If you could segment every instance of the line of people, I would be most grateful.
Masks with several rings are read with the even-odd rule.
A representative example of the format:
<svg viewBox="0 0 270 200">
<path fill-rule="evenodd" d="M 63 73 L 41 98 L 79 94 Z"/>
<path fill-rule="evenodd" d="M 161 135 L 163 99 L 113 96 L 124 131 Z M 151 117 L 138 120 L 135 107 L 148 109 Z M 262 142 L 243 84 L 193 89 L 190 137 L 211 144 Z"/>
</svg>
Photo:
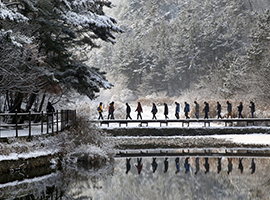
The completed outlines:
<svg viewBox="0 0 270 200">
<path fill-rule="evenodd" d="M 109 103 L 108 115 L 108 119 L 114 119 L 114 112 L 115 110 L 114 106 L 114 102 Z M 137 112 L 137 120 L 142 119 L 142 115 L 143 111 L 142 106 L 140 102 L 139 101 L 136 109 L 135 112 Z M 204 119 L 208 119 L 209 118 L 208 114 L 210 110 L 209 107 L 209 103 L 205 101 L 203 110 L 204 114 Z M 184 102 L 184 111 L 186 119 L 190 118 L 189 114 L 190 110 L 190 106 L 188 102 Z M 228 100 L 227 102 L 227 115 L 223 117 L 225 117 L 229 118 L 230 116 L 232 119 L 232 105 Z M 153 116 L 152 119 L 157 119 L 156 114 L 159 112 L 155 103 L 153 103 L 151 112 Z M 97 109 L 99 114 L 98 120 L 102 119 L 103 121 L 103 110 L 102 103 L 101 101 Z M 180 104 L 177 102 L 175 102 L 175 115 L 176 119 L 180 118 L 179 114 L 180 112 Z M 222 108 L 221 104 L 217 101 L 217 108 L 216 106 L 217 113 L 217 117 L 218 119 L 222 119 L 221 112 Z M 194 101 L 195 107 L 195 117 L 199 120 L 199 116 L 200 106 L 197 102 L 198 101 Z M 243 104 L 241 101 L 237 107 L 238 111 L 238 117 L 240 118 L 244 118 L 242 114 L 243 108 Z M 132 119 L 130 115 L 131 111 L 131 106 L 127 103 L 126 104 L 126 119 Z M 254 118 L 255 106 L 254 102 L 250 100 L 250 106 L 249 106 L 251 113 L 251 117 Z M 168 115 L 169 111 L 167 103 L 164 103 L 164 113 L 165 119 L 169 119 Z"/>
<path fill-rule="evenodd" d="M 137 158 L 137 164 L 135 165 L 139 174 L 141 173 L 143 166 L 142 162 L 142 158 Z M 189 157 L 185 157 L 184 165 L 185 173 L 188 173 L 190 170 Z M 208 161 L 208 157 L 205 157 L 204 160 L 205 161 L 203 165 L 205 169 L 204 174 L 208 173 L 210 169 L 210 165 Z M 227 173 L 228 175 L 232 172 L 233 166 L 232 162 L 232 158 L 227 158 L 228 163 L 227 167 L 228 167 Z M 176 158 L 175 159 L 175 165 L 176 169 L 175 174 L 179 173 L 180 171 L 180 158 L 178 157 Z M 156 158 L 152 158 L 152 163 L 151 163 L 153 174 L 157 170 L 158 164 L 156 161 Z M 199 157 L 196 157 L 195 162 L 195 170 L 194 174 L 197 174 L 200 169 Z M 131 168 L 131 163 L 130 165 L 131 158 L 126 158 L 126 172 L 125 172 L 127 175 Z M 222 166 L 221 162 L 222 158 L 220 157 L 218 159 L 217 168 L 217 172 L 218 174 L 222 171 Z M 248 169 L 251 169 L 251 174 L 255 173 L 256 166 L 254 158 L 252 158 L 251 165 L 252 166 Z M 238 170 L 239 168 L 241 175 L 243 172 L 244 168 L 242 162 L 243 158 L 239 158 L 238 161 L 239 159 Z M 168 158 L 165 158 L 164 163 L 164 172 L 165 174 L 168 170 L 169 166 Z"/>
</svg>

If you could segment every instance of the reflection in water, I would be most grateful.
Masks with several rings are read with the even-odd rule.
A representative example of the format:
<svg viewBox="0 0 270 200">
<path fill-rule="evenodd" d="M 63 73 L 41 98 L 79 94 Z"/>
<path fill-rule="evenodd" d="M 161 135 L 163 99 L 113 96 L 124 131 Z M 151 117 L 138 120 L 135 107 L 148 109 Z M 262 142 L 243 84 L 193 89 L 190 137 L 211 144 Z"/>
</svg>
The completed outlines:
<svg viewBox="0 0 270 200">
<path fill-rule="evenodd" d="M 130 172 L 131 166 L 130 162 L 131 158 L 126 158 L 126 174 L 128 174 L 129 170 Z"/>
<path fill-rule="evenodd" d="M 164 163 L 164 172 L 165 174 L 168 170 L 168 165 L 169 161 L 168 163 L 168 158 L 165 158 Z"/>
<path fill-rule="evenodd" d="M 156 170 L 158 165 L 156 161 L 156 158 L 153 158 L 153 160 L 151 164 L 152 166 L 153 173 L 155 173 Z"/>
<path fill-rule="evenodd" d="M 255 167 L 256 167 L 254 160 L 254 158 L 252 158 L 251 166 L 250 169 L 252 170 L 251 173 L 252 175 L 255 171 Z"/>
<path fill-rule="evenodd" d="M 180 172 L 180 167 L 179 158 L 178 156 L 175 160 L 176 170 L 175 174 L 178 174 L 176 173 Z"/>
<path fill-rule="evenodd" d="M 228 172 L 227 172 L 229 176 L 230 172 L 232 172 L 232 166 L 233 168 L 232 162 L 232 158 L 227 158 L 228 162 Z"/>
<path fill-rule="evenodd" d="M 210 169 L 209 165 L 210 166 L 208 162 L 208 156 L 207 158 L 206 156 L 204 165 L 205 169 L 205 174 L 209 172 L 209 167 Z"/>
<path fill-rule="evenodd" d="M 137 165 L 136 165 L 138 172 L 138 174 L 140 174 L 143 166 L 141 163 L 142 162 L 142 158 L 137 158 Z"/>
<path fill-rule="evenodd" d="M 185 168 L 185 173 L 189 172 L 190 170 L 190 164 L 188 162 L 189 157 L 188 156 L 185 160 L 184 166 Z"/>
<path fill-rule="evenodd" d="M 220 156 L 218 159 L 217 170 L 218 175 L 219 174 L 222 168 L 221 161 L 222 158 Z"/>
<path fill-rule="evenodd" d="M 195 162 L 195 167 L 196 169 L 195 174 L 197 174 L 200 168 L 199 159 L 199 157 L 196 157 Z"/>
<path fill-rule="evenodd" d="M 242 162 L 243 158 L 239 158 L 238 170 L 239 169 L 242 175 L 243 172 L 243 166 Z"/>
<path fill-rule="evenodd" d="M 80 166 L 66 167 L 62 170 L 36 179 L 26 180 L 22 182 L 14 182 L 6 184 L 0 184 L 0 199 L 17 199 L 20 197 L 30 195 L 32 199 L 56 199 L 56 195 L 61 196 L 61 200 L 70 199 L 88 199 L 99 200 L 130 199 L 134 200 L 141 199 L 163 199 L 167 200 L 184 199 L 203 199 L 207 200 L 226 199 L 224 200 L 238 199 L 242 200 L 249 199 L 269 199 L 270 183 L 270 158 L 230 158 L 224 157 L 220 158 L 214 157 L 158 157 L 154 158 L 150 157 L 144 157 L 142 162 L 142 158 L 121 158 L 117 159 L 113 162 L 104 162 L 103 166 L 95 168 L 88 166 Z M 217 173 L 216 163 L 220 164 L 219 173 Z M 185 172 L 180 170 L 180 165 L 185 166 Z M 164 164 L 164 167 L 157 167 L 159 163 Z M 233 165 L 238 167 L 239 170 L 233 170 Z M 201 166 L 204 170 L 199 170 Z M 11 190 L 13 194 L 9 194 Z M 152 172 L 155 168 L 155 173 Z M 189 171 L 191 173 L 184 173 Z"/>
</svg>

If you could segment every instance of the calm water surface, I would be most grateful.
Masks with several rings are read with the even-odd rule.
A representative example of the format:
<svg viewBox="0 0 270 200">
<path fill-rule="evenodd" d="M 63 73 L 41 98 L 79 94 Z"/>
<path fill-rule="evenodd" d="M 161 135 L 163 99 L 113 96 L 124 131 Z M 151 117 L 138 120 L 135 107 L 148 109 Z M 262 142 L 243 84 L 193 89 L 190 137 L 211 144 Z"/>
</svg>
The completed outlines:
<svg viewBox="0 0 270 200">
<path fill-rule="evenodd" d="M 129 170 L 126 158 L 116 158 L 113 162 L 104 163 L 102 166 L 96 167 L 76 165 L 64 167 L 62 169 L 48 170 L 42 175 L 34 177 L 28 175 L 21 172 L 13 172 L 12 177 L 16 173 L 20 176 L 19 180 L 10 179 L 6 182 L 2 181 L 0 185 L 0 199 L 86 199 L 105 200 L 124 199 L 137 200 L 147 199 L 151 200 L 162 199 L 169 199 L 173 200 L 178 199 L 243 199 L 270 199 L 270 158 L 255 158 L 253 165 L 252 158 L 242 158 L 243 173 L 239 168 L 239 158 L 231 158 L 223 157 L 219 166 L 217 157 L 210 157 L 207 159 L 201 156 L 196 169 L 196 158 L 191 156 L 188 160 L 186 157 L 179 157 L 179 169 L 177 166 L 176 157 L 167 157 L 168 164 L 164 163 L 166 157 L 157 157 L 154 162 L 152 157 L 144 157 L 141 161 L 142 166 L 140 174 L 138 174 L 138 158 L 131 158 Z M 218 174 L 218 167 L 221 166 L 221 170 Z M 165 169 L 165 164 L 167 167 L 167 172 Z"/>
</svg>

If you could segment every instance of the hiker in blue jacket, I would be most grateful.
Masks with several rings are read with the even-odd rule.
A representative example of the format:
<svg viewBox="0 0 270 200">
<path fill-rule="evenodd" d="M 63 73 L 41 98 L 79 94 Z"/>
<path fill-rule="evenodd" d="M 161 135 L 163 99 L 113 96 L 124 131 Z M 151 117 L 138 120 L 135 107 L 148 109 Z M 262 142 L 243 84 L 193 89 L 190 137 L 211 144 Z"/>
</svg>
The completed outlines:
<svg viewBox="0 0 270 200">
<path fill-rule="evenodd" d="M 189 110 L 190 112 L 190 107 L 188 103 L 186 101 L 185 104 L 184 110 L 186 119 L 187 119 L 191 118 L 188 116 Z"/>
<path fill-rule="evenodd" d="M 205 113 L 204 119 L 208 119 L 209 105 L 206 101 L 204 102 L 205 106 L 203 110 Z"/>
</svg>

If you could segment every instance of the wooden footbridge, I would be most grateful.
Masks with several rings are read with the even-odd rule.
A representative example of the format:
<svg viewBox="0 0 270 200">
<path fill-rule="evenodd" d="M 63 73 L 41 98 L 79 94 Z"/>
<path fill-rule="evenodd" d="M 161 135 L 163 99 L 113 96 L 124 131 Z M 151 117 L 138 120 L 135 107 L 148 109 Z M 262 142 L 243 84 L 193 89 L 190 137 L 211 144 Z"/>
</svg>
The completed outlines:
<svg viewBox="0 0 270 200">
<path fill-rule="evenodd" d="M 161 128 L 163 125 L 167 126 L 170 124 L 182 124 L 182 127 L 185 127 L 185 124 L 188 128 L 191 124 L 198 123 L 202 123 L 205 128 L 206 126 L 210 127 L 210 124 L 215 123 L 224 123 L 226 127 L 228 125 L 232 126 L 235 124 L 239 125 L 240 123 L 243 126 L 255 125 L 255 123 L 259 123 L 262 125 L 266 125 L 270 124 L 270 118 L 243 118 L 237 119 L 239 118 L 225 119 L 218 119 L 212 118 L 210 119 L 172 119 L 164 120 L 166 119 L 148 120 L 126 120 L 122 119 L 102 120 L 93 120 L 90 122 L 98 123 L 101 125 L 99 126 L 105 125 L 110 126 L 110 124 L 118 124 L 120 128 L 123 124 L 124 125 L 128 126 L 130 124 L 138 124 L 138 126 L 149 126 L 149 124 L 159 124 Z"/>
</svg>

